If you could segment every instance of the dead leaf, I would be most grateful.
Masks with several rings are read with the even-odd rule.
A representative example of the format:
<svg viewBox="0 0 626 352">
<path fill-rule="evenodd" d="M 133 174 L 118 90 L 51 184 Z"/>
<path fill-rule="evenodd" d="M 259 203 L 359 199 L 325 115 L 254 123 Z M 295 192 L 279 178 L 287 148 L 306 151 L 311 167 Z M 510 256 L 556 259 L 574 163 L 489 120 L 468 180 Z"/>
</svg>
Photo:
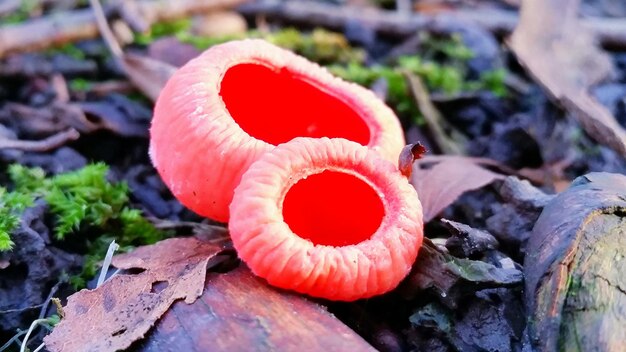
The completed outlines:
<svg viewBox="0 0 626 352">
<path fill-rule="evenodd" d="M 177 69 L 173 66 L 160 61 L 138 55 L 125 53 L 122 58 L 124 69 L 129 79 L 140 91 L 154 102 L 158 97 L 165 84 Z"/>
<path fill-rule="evenodd" d="M 188 305 L 181 302 L 175 303 L 157 324 L 155 328 L 137 350 L 144 352 L 177 351 L 224 351 L 257 350 L 293 351 L 307 350 L 312 351 L 376 351 L 353 331 L 332 315 L 322 306 L 296 294 L 272 288 L 261 279 L 254 276 L 245 266 L 224 274 L 209 273 L 203 294 L 195 303 Z"/>
<path fill-rule="evenodd" d="M 423 207 L 424 222 L 427 222 L 431 220 L 438 214 L 452 203 L 465 192 L 481 188 L 497 180 L 503 179 L 505 177 L 482 167 L 476 162 L 470 158 L 451 156 L 443 159 L 439 157 L 440 162 L 427 169 L 426 166 L 433 163 L 433 158 L 426 157 L 415 162 L 411 182 L 416 189 Z"/>
<path fill-rule="evenodd" d="M 409 144 L 403 148 L 399 156 L 398 165 L 399 170 L 406 178 L 410 179 L 412 172 L 413 167 L 413 163 L 417 160 L 422 158 L 427 151 L 426 147 L 418 141 L 418 142 L 413 144 Z"/>
<path fill-rule="evenodd" d="M 178 38 L 172 36 L 168 36 L 156 40 L 149 44 L 148 49 L 148 54 L 150 58 L 173 66 L 174 67 L 180 67 L 187 63 L 190 60 L 198 56 L 201 52 L 196 47 L 190 44 L 181 42 Z"/>
<path fill-rule="evenodd" d="M 521 16 L 519 24 L 510 38 L 509 45 L 516 54 L 521 64 L 526 67 L 539 83 L 545 87 L 550 95 L 572 113 L 589 135 L 600 143 L 605 144 L 626 157 L 626 131 L 617 122 L 610 112 L 588 93 L 588 89 L 602 80 L 613 70 L 609 56 L 597 47 L 593 34 L 577 19 L 579 0 L 523 0 L 521 10 Z"/>
<path fill-rule="evenodd" d="M 92 352 L 121 350 L 127 348 L 135 341 L 141 338 L 168 309 L 175 300 L 184 299 L 186 303 L 192 303 L 202 294 L 207 268 L 208 261 L 222 251 L 221 247 L 190 237 L 168 239 L 153 245 L 141 247 L 130 253 L 119 255 L 113 258 L 113 266 L 122 269 L 140 268 L 145 270 L 137 275 L 121 274 L 113 277 L 98 288 L 91 290 L 82 290 L 69 298 L 65 309 L 65 317 L 44 340 L 47 349 L 54 352 L 69 351 L 73 352 L 88 351 Z"/>
<path fill-rule="evenodd" d="M 458 307 L 464 297 L 473 296 L 477 291 L 489 288 L 519 286 L 523 280 L 522 272 L 515 268 L 512 261 L 510 267 L 499 267 L 483 261 L 457 258 L 441 250 L 429 239 L 425 238 L 417 259 L 411 272 L 402 284 L 400 290 L 405 297 L 413 298 L 427 290 L 434 292 L 441 302 L 452 309 Z"/>
<path fill-rule="evenodd" d="M 528 307 L 529 321 L 528 329 L 531 342 L 537 351 L 575 350 L 586 351 L 621 351 L 626 343 L 623 324 L 626 320 L 626 259 L 626 221 L 624 217 L 626 210 L 626 179 L 624 175 L 605 173 L 592 173 L 573 180 L 570 188 L 557 196 L 546 205 L 535 225 L 527 245 L 527 253 L 524 263 L 524 272 L 526 280 L 525 299 Z"/>
</svg>

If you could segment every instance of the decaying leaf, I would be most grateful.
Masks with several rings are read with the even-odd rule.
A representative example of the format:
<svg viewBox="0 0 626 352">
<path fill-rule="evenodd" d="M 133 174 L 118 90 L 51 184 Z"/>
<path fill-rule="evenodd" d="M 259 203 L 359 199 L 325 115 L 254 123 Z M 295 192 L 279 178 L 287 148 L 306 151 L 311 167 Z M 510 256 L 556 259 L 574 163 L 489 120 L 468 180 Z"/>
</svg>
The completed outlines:
<svg viewBox="0 0 626 352">
<path fill-rule="evenodd" d="M 201 52 L 196 47 L 190 44 L 181 42 L 178 38 L 171 36 L 160 38 L 149 44 L 148 49 L 148 56 L 152 59 L 171 65 L 175 67 L 180 67 L 187 63 L 190 60 L 198 56 Z"/>
<path fill-rule="evenodd" d="M 500 204 L 498 203 L 492 205 L 492 215 L 486 219 L 486 226 L 490 233 L 494 235 L 500 242 L 514 248 L 523 254 L 526 242 L 530 236 L 533 227 L 544 207 L 553 199 L 554 195 L 549 195 L 531 185 L 528 181 L 522 180 L 515 177 L 509 176 L 502 183 L 500 187 L 496 187 L 496 191 L 504 202 Z"/>
<path fill-rule="evenodd" d="M 529 311 L 529 334 L 533 345 L 540 351 L 622 351 L 626 343 L 626 335 L 623 328 L 626 323 L 626 252 L 626 176 L 604 173 L 592 173 L 576 179 L 568 190 L 560 194 L 545 207 L 534 227 L 528 243 L 524 267 L 526 282 L 526 300 Z"/>
<path fill-rule="evenodd" d="M 154 245 L 141 247 L 130 253 L 119 255 L 113 258 L 113 266 L 122 269 L 145 269 L 137 275 L 123 274 L 115 276 L 94 290 L 82 290 L 68 298 L 68 305 L 64 307 L 65 317 L 44 340 L 47 349 L 54 352 L 69 351 L 73 352 L 88 351 L 112 351 L 126 349 L 135 341 L 141 338 L 168 309 L 175 300 L 184 299 L 186 303 L 192 303 L 202 294 L 207 268 L 208 261 L 221 251 L 221 247 L 191 237 L 167 239 Z"/>
<path fill-rule="evenodd" d="M 451 157 L 443 159 L 430 168 L 425 167 L 433 163 L 433 159 L 426 157 L 415 162 L 411 182 L 416 189 L 423 207 L 424 222 L 427 222 L 431 220 L 439 213 L 454 202 L 459 196 L 468 191 L 478 189 L 505 177 L 501 175 L 480 166 L 477 162 L 470 158 L 458 157 Z"/>
<path fill-rule="evenodd" d="M 609 111 L 588 93 L 589 88 L 603 79 L 611 72 L 612 68 L 609 56 L 598 48 L 591 33 L 580 22 L 577 17 L 580 0 L 524 0 L 522 4 L 520 22 L 510 39 L 509 43 L 521 63 L 547 90 L 551 96 L 559 102 L 576 117 L 588 134 L 600 143 L 605 144 L 626 157 L 626 131 L 622 128 Z"/>
<path fill-rule="evenodd" d="M 258 350 L 293 351 L 302 349 L 314 351 L 376 351 L 370 345 L 321 306 L 299 295 L 274 289 L 243 266 L 225 274 L 210 273 L 205 286 L 205 292 L 197 301 L 190 305 L 181 302 L 175 303 L 159 322 L 155 328 L 137 350 L 145 352 L 175 351 L 219 351 Z"/>
<path fill-rule="evenodd" d="M 482 289 L 513 286 L 521 284 L 523 277 L 522 272 L 513 266 L 500 268 L 486 262 L 457 258 L 441 250 L 429 240 L 425 238 L 417 260 L 408 278 L 402 285 L 402 290 L 405 295 L 412 296 L 424 290 L 434 291 L 440 298 L 441 302 L 451 308 L 456 308 L 460 298 Z"/>
<path fill-rule="evenodd" d="M 441 219 L 441 223 L 451 232 L 451 236 L 446 241 L 446 247 L 451 254 L 460 258 L 474 258 L 479 256 L 488 250 L 492 250 L 498 248 L 498 242 L 491 234 L 486 231 L 473 228 L 468 225 L 445 219 Z"/>
</svg>

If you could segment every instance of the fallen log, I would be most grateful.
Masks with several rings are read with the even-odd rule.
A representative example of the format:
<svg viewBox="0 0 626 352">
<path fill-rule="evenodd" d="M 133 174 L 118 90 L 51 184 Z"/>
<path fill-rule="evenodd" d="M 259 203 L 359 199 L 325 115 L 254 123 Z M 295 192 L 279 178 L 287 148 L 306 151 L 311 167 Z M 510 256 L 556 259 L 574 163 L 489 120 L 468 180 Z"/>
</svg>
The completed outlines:
<svg viewBox="0 0 626 352">
<path fill-rule="evenodd" d="M 53 13 L 47 16 L 30 20 L 22 23 L 7 25 L 0 28 L 0 58 L 12 53 L 39 50 L 54 46 L 86 39 L 97 38 L 99 34 L 95 17 L 91 8 Z M 243 3 L 247 0 L 183 0 L 167 2 L 166 1 L 137 0 L 133 1 L 122 1 L 113 3 L 105 10 L 110 17 L 117 13 L 136 30 L 145 31 L 154 23 L 186 17 L 193 14 L 207 13 L 217 9 L 232 8 Z"/>
</svg>

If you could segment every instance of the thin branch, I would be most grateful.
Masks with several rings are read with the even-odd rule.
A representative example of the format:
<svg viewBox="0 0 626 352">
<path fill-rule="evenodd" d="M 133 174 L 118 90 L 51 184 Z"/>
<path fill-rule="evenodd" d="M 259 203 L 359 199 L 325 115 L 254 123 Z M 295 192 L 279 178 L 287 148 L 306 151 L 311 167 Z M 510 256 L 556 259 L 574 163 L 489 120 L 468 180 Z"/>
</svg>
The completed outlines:
<svg viewBox="0 0 626 352">
<path fill-rule="evenodd" d="M 89 0 L 92 9 L 94 14 L 97 26 L 101 35 L 107 46 L 118 62 L 121 66 L 122 62 L 121 59 L 123 55 L 123 51 L 111 29 L 107 22 L 107 18 L 105 14 L 104 10 L 99 0 Z"/>
<path fill-rule="evenodd" d="M 92 8 L 56 12 L 47 16 L 29 20 L 19 24 L 13 24 L 0 27 L 0 58 L 12 53 L 38 50 L 81 40 L 96 38 L 99 34 L 96 18 Z M 147 30 L 151 25 L 160 21 L 172 20 L 198 13 L 206 13 L 218 9 L 235 7 L 249 0 L 187 0 L 167 1 L 138 0 L 134 1 L 117 1 L 103 10 L 107 16 L 121 12 L 132 3 L 136 6 L 135 16 L 139 16 L 134 22 L 141 21 L 144 26 L 143 30 Z"/>
<path fill-rule="evenodd" d="M 416 103 L 425 120 L 430 132 L 440 151 L 446 154 L 462 155 L 465 154 L 464 147 L 467 141 L 465 137 L 445 120 L 441 115 L 432 102 L 429 94 L 421 79 L 417 76 L 407 71 L 403 72 Z"/>
<path fill-rule="evenodd" d="M 45 152 L 56 148 L 79 138 L 80 134 L 75 129 L 71 128 L 67 130 L 56 134 L 42 140 L 35 141 L 25 140 L 13 140 L 0 137 L 0 149 L 18 149 L 24 151 L 41 152 Z"/>
</svg>

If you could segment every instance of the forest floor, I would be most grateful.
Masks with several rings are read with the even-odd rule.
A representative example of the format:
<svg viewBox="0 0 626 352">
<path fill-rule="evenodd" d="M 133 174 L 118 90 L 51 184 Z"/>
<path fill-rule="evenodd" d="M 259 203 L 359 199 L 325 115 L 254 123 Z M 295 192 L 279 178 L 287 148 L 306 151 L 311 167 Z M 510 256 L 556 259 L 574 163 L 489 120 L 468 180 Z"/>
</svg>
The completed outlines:
<svg viewBox="0 0 626 352">
<path fill-rule="evenodd" d="M 0 5 L 0 280 L 0 351 L 35 350 L 57 325 L 73 326 L 57 333 L 44 348 L 52 351 L 105 350 L 89 348 L 94 339 L 135 350 L 158 351 L 186 345 L 190 350 L 223 350 L 254 344 L 283 351 L 298 347 L 298 341 L 276 338 L 276 331 L 298 330 L 301 341 L 317 340 L 317 348 L 338 349 L 343 337 L 354 346 L 390 351 L 517 351 L 566 346 L 570 338 L 584 340 L 585 324 L 570 332 L 561 316 L 577 321 L 575 290 L 595 287 L 577 267 L 589 262 L 588 252 L 622 229 L 626 183 L 618 174 L 626 174 L 626 29 L 626 5 L 616 2 L 555 0 L 429 1 L 181 1 L 161 8 L 145 0 L 104 3 L 106 15 L 123 52 L 115 54 L 101 37 L 88 1 L 7 0 Z M 255 278 L 237 261 L 224 225 L 204 218 L 183 207 L 164 184 L 148 157 L 149 130 L 155 98 L 173 71 L 215 44 L 251 37 L 264 39 L 318 63 L 339 77 L 371 89 L 392 108 L 400 120 L 408 143 L 422 142 L 430 152 L 415 164 L 413 182 L 424 207 L 426 241 L 410 274 L 396 290 L 379 297 L 353 302 L 330 302 L 274 290 Z M 119 245 L 118 254 L 174 237 L 203 240 L 200 268 L 211 262 L 200 303 L 172 302 L 190 296 L 160 297 L 155 312 L 135 315 L 134 326 L 100 310 L 81 321 L 102 324 L 103 336 L 82 332 L 74 314 L 62 310 L 72 293 L 80 303 L 99 302 L 106 290 L 96 287 L 102 263 L 113 240 Z M 596 300 L 587 309 L 600 313 L 600 306 L 626 304 L 626 283 L 618 274 L 626 256 L 624 240 L 617 240 L 611 262 L 600 262 L 595 269 L 608 287 L 585 293 Z M 557 307 L 556 326 L 541 321 L 548 301 Z M 608 329 L 597 334 L 610 336 L 605 351 L 623 341 Z M 109 291 L 119 301 L 138 292 Z M 165 272 L 165 261 L 141 269 Z M 227 331 L 235 340 L 225 342 L 215 331 Z M 230 325 L 229 316 L 241 317 L 238 328 Z M 136 266 L 117 258 L 118 268 Z M 63 340 L 74 341 L 72 347 L 60 347 Z M 595 223 L 593 232 L 583 225 Z"/>
</svg>

